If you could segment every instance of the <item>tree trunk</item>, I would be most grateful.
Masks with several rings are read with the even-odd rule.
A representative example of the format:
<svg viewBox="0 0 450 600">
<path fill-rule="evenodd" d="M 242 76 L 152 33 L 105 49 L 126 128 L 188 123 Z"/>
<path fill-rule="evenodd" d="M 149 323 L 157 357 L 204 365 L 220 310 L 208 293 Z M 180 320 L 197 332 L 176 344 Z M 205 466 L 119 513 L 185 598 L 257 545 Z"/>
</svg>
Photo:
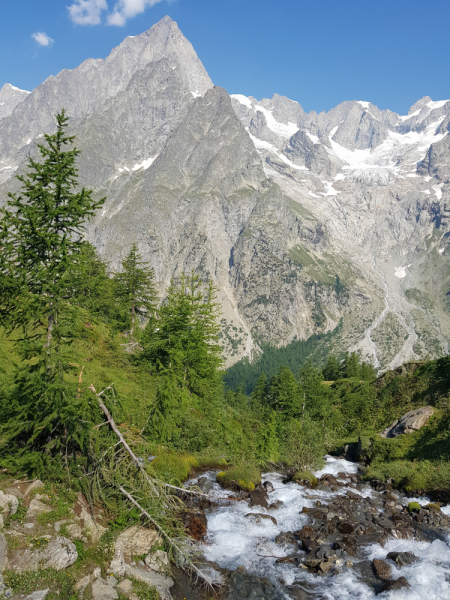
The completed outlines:
<svg viewBox="0 0 450 600">
<path fill-rule="evenodd" d="M 132 308 L 132 324 L 130 333 L 130 337 L 132 337 L 134 332 L 135 318 L 135 305 L 133 301 Z"/>
</svg>

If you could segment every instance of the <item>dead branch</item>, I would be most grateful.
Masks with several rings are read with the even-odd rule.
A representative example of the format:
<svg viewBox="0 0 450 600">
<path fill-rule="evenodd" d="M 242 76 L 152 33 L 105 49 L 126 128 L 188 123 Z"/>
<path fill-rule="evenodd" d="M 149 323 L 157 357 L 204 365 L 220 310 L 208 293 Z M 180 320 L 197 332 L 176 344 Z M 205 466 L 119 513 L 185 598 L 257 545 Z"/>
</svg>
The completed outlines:
<svg viewBox="0 0 450 600">
<path fill-rule="evenodd" d="M 185 557 L 185 554 L 177 544 L 165 531 L 133 497 L 120 485 L 120 491 L 141 511 L 141 515 L 145 516 L 156 528 L 175 550 L 179 553 L 180 557 Z M 220 585 L 218 584 L 213 584 L 208 576 L 205 574 L 189 560 L 189 569 L 194 572 L 196 576 L 212 589 L 214 585 Z"/>
<path fill-rule="evenodd" d="M 103 402 L 101 401 L 100 396 L 115 384 L 112 384 L 101 392 L 97 393 L 92 383 L 89 388 L 97 397 L 100 407 L 104 413 L 110 426 L 119 438 L 120 441 L 133 460 L 133 462 L 142 473 L 151 487 L 156 496 L 160 496 L 155 486 L 126 441 L 115 423 L 113 418 L 109 411 Z M 208 498 L 207 494 L 186 489 L 163 483 L 164 486 L 170 488 L 183 492 Z M 95 427 L 99 428 L 100 424 Z"/>
<path fill-rule="evenodd" d="M 104 413 L 111 427 L 118 437 L 123 446 L 130 456 L 136 466 L 143 474 L 152 489 L 153 493 L 159 498 L 159 493 L 154 484 L 143 468 L 138 459 L 124 438 L 120 431 L 117 427 L 109 411 L 105 405 L 102 401 L 100 397 L 107 389 L 111 388 L 113 384 L 101 392 L 97 393 L 92 383 L 88 388 L 96 395 L 100 407 Z"/>
</svg>

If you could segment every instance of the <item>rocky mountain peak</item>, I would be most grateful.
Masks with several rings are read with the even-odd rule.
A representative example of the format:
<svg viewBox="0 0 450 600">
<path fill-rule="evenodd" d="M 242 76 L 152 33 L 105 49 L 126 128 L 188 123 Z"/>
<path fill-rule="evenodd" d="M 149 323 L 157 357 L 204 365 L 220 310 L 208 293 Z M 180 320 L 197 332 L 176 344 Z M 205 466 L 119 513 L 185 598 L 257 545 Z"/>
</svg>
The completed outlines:
<svg viewBox="0 0 450 600">
<path fill-rule="evenodd" d="M 22 102 L 30 93 L 29 91 L 23 90 L 16 87 L 9 83 L 6 83 L 0 90 L 0 119 L 10 115 L 18 104 Z"/>
</svg>

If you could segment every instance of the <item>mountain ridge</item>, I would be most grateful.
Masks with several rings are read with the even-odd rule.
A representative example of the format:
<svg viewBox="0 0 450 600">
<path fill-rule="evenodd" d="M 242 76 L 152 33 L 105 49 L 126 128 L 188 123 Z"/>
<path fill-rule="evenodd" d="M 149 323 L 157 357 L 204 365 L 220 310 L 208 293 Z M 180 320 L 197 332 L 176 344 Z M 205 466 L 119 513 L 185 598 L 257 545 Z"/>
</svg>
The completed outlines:
<svg viewBox="0 0 450 600">
<path fill-rule="evenodd" d="M 0 118 L 0 203 L 5 201 L 7 191 L 18 187 L 12 174 L 25 168 L 27 156 L 33 153 L 42 131 L 51 130 L 53 115 L 64 101 L 81 154 L 79 165 L 82 183 L 109 199 L 86 233 L 114 269 L 135 241 L 142 255 L 154 266 L 160 294 L 171 279 L 192 268 L 215 281 L 223 311 L 222 343 L 228 365 L 259 352 L 259 342 L 281 345 L 343 326 L 336 342 L 341 351 L 355 350 L 382 370 L 428 354 L 435 357 L 447 352 L 450 337 L 448 237 L 450 230 L 450 101 L 418 100 L 404 116 L 363 101 L 346 101 L 327 112 L 305 112 L 299 103 L 277 94 L 270 99 L 259 100 L 215 88 L 192 47 L 169 16 L 136 38 L 127 38 L 104 59 L 89 59 L 72 71 L 64 70 L 25 96 L 16 96 L 11 113 Z M 90 98 L 82 97 L 89 88 Z"/>
</svg>

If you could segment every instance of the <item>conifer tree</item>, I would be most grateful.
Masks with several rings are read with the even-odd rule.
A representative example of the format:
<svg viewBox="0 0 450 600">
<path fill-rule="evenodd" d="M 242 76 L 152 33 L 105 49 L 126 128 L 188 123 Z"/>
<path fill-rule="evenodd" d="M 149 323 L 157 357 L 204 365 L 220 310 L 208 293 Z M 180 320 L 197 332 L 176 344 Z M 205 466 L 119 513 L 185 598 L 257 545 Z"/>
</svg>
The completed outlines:
<svg viewBox="0 0 450 600">
<path fill-rule="evenodd" d="M 327 381 L 334 381 L 338 379 L 340 375 L 340 366 L 339 362 L 334 354 L 329 355 L 326 364 L 322 371 L 324 379 Z"/>
<path fill-rule="evenodd" d="M 7 206 L 0 210 L 0 250 L 2 255 L 0 297 L 2 322 L 13 328 L 19 327 L 26 328 L 31 324 L 35 329 L 45 321 L 46 329 L 46 351 L 49 372 L 52 368 L 52 354 L 57 354 L 61 340 L 57 332 L 58 314 L 66 291 L 63 277 L 74 257 L 82 249 L 85 222 L 104 203 L 104 199 L 96 200 L 92 197 L 92 190 L 81 189 L 77 191 L 77 171 L 75 160 L 80 152 L 74 147 L 67 149 L 74 142 L 74 136 L 68 136 L 66 131 L 69 120 L 63 109 L 56 117 L 57 129 L 53 135 L 44 134 L 46 145 L 39 143 L 38 148 L 43 161 L 39 162 L 30 157 L 27 174 L 16 176 L 22 185 L 19 193 L 9 193 Z M 56 333 L 56 343 L 52 340 Z"/>
<path fill-rule="evenodd" d="M 154 270 L 148 266 L 148 263 L 142 260 L 142 256 L 139 252 L 136 244 L 134 243 L 125 259 L 122 262 L 122 271 L 116 274 L 114 278 L 116 286 L 116 294 L 119 302 L 131 322 L 130 337 L 134 335 L 136 316 L 149 318 L 154 315 L 157 305 L 157 297 L 155 283 Z"/>
<path fill-rule="evenodd" d="M 281 366 L 277 374 L 272 378 L 270 386 L 270 394 L 274 408 L 285 413 L 287 416 L 296 417 L 301 413 L 301 403 L 299 395 L 299 390 L 297 382 L 291 370 L 285 366 Z"/>
<path fill-rule="evenodd" d="M 72 304 L 75 304 L 86 309 L 92 315 L 101 316 L 108 319 L 113 311 L 113 290 L 112 281 L 108 276 L 106 263 L 99 257 L 96 250 L 92 244 L 85 242 L 69 268 L 65 273 L 66 287 L 67 288 L 66 295 Z"/>
<path fill-rule="evenodd" d="M 16 176 L 21 184 L 20 192 L 9 194 L 7 205 L 0 210 L 0 322 L 11 330 L 22 329 L 23 335 L 18 349 L 24 361 L 17 373 L 11 397 L 0 404 L 0 421 L 3 427 L 2 443 L 9 444 L 8 451 L 15 442 L 19 448 L 45 445 L 47 452 L 64 447 L 66 457 L 72 447 L 80 448 L 86 443 L 91 407 L 77 394 L 75 385 L 70 385 L 65 375 L 70 368 L 65 351 L 72 335 L 71 320 L 73 311 L 68 301 L 65 274 L 85 245 L 83 239 L 85 223 L 103 203 L 105 199 L 95 200 L 92 191 L 78 187 L 76 159 L 80 152 L 73 146 L 74 137 L 67 134 L 68 118 L 63 110 L 56 117 L 57 128 L 54 134 L 44 136 L 45 144 L 38 144 L 41 162 L 30 157 L 26 174 Z"/>
<path fill-rule="evenodd" d="M 267 407 L 268 401 L 267 376 L 263 372 L 258 380 L 256 385 L 251 395 L 251 405 L 253 410 L 257 411 Z"/>
<path fill-rule="evenodd" d="M 326 418 L 331 409 L 331 395 L 330 388 L 322 383 L 323 379 L 322 372 L 309 362 L 300 370 L 299 386 L 299 390 L 303 400 L 302 413 L 304 412 L 303 407 L 314 420 L 322 420 Z"/>
<path fill-rule="evenodd" d="M 159 308 L 158 329 L 144 337 L 145 355 L 159 370 L 170 369 L 176 374 L 180 385 L 201 398 L 211 397 L 217 394 L 222 384 L 222 377 L 219 370 L 222 364 L 221 349 L 218 343 L 219 328 L 218 319 L 218 308 L 215 289 L 211 281 L 207 284 L 206 290 L 198 275 L 192 273 L 188 276 L 182 273 L 179 283 L 172 282 L 169 288 L 167 301 Z"/>
</svg>

